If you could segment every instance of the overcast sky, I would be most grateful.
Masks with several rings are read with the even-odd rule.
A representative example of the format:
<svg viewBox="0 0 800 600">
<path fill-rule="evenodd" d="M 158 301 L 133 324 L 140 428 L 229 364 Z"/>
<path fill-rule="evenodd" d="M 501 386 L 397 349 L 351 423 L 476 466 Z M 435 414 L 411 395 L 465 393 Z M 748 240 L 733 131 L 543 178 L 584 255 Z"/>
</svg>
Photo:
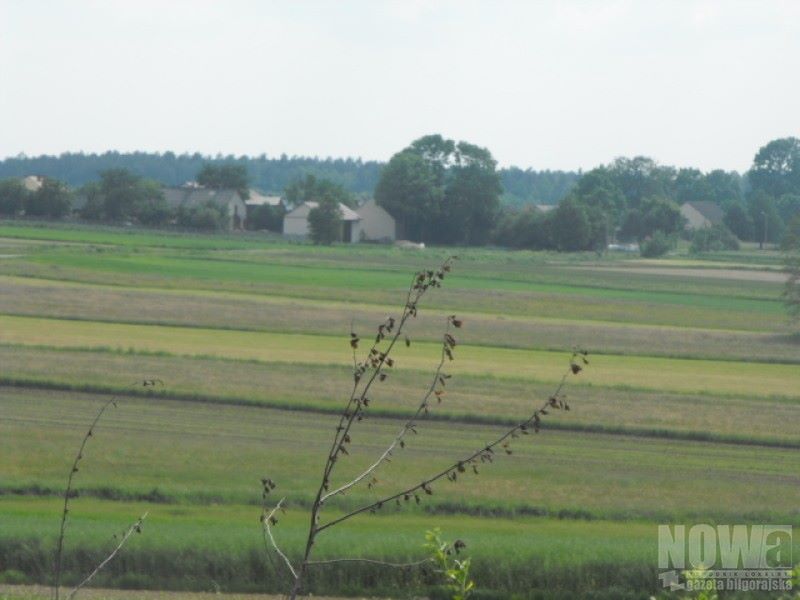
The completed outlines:
<svg viewBox="0 0 800 600">
<path fill-rule="evenodd" d="M 800 136 L 800 1 L 643 1 L 544 2 L 380 0 L 301 1 L 113 0 L 0 0 L 0 157 L 71 151 L 138 150 L 238 154 L 349 156 L 385 160 L 420 135 L 435 132 L 488 147 L 502 165 L 556 169 L 590 168 L 622 155 L 646 154 L 665 164 L 745 170 L 759 147 L 775 137 Z"/>
</svg>

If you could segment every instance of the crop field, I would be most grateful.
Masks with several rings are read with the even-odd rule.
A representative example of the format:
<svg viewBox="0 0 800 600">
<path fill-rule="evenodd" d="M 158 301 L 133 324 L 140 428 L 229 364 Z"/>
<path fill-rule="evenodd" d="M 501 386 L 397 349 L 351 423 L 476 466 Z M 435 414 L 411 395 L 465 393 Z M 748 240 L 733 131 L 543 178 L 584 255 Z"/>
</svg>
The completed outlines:
<svg viewBox="0 0 800 600">
<path fill-rule="evenodd" d="M 432 496 L 354 519 L 321 535 L 317 558 L 367 557 L 399 562 L 420 560 L 425 530 L 440 526 L 448 538 L 466 540 L 478 587 L 489 597 L 552 598 L 648 598 L 657 593 L 657 524 L 670 523 L 775 523 L 800 525 L 800 338 L 784 316 L 779 255 L 750 249 L 698 259 L 682 256 L 655 262 L 624 256 L 570 255 L 459 248 L 454 271 L 423 303 L 387 379 L 376 386 L 366 419 L 354 430 L 351 455 L 340 461 L 336 484 L 366 468 L 401 428 L 432 381 L 447 315 L 463 318 L 445 395 L 389 464 L 380 467 L 374 487 L 359 486 L 330 504 L 325 519 L 353 509 L 437 471 L 499 435 L 503 425 L 522 421 L 554 391 L 576 346 L 590 351 L 589 364 L 566 388 L 571 411 L 547 415 L 540 433 L 514 440 L 512 453 L 455 482 L 436 483 Z M 366 341 L 387 316 L 398 314 L 414 270 L 435 267 L 449 252 L 440 248 L 416 251 L 366 245 L 321 248 L 255 235 L 204 235 L 0 222 L 0 583 L 47 584 L 66 475 L 86 427 L 111 393 L 118 397 L 90 440 L 77 480 L 66 542 L 66 581 L 74 581 L 110 547 L 111 537 L 147 511 L 145 528 L 96 581 L 97 586 L 202 592 L 277 593 L 286 588 L 286 576 L 275 557 L 265 552 L 260 525 L 261 477 L 272 477 L 288 504 L 275 533 L 291 558 L 301 554 L 307 515 L 336 423 L 352 384 L 351 326 Z M 404 597 L 432 592 L 432 576 L 424 570 L 389 569 L 362 562 L 314 570 L 308 589 L 316 595 Z M 28 597 L 19 589 L 0 590 L 0 598 Z M 144 378 L 164 381 L 154 389 L 136 384 Z"/>
</svg>

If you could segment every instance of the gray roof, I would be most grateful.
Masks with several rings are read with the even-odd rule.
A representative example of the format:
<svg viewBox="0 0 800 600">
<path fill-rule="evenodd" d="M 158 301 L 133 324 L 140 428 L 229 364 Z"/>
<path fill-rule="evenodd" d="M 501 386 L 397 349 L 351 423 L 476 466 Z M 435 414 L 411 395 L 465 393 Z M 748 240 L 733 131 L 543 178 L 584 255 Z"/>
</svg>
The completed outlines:
<svg viewBox="0 0 800 600">
<path fill-rule="evenodd" d="M 249 206 L 260 206 L 264 205 L 273 206 L 278 206 L 283 204 L 282 197 L 275 195 L 264 195 L 250 188 L 249 193 L 249 198 L 244 201 Z"/>
<path fill-rule="evenodd" d="M 215 190 L 206 188 L 186 187 L 180 188 L 165 188 L 164 193 L 167 204 L 172 208 L 178 208 L 182 206 L 191 207 L 196 207 L 205 205 L 209 202 L 213 202 L 217 204 L 226 205 L 231 201 L 240 200 L 237 190 Z"/>
<path fill-rule="evenodd" d="M 724 216 L 724 211 L 715 203 L 711 201 L 692 201 L 685 203 L 697 210 L 697 211 L 710 222 L 715 225 L 723 222 Z"/>
<path fill-rule="evenodd" d="M 306 218 L 311 210 L 318 207 L 318 202 L 312 201 L 306 201 L 296 207 L 285 216 L 288 218 Z M 342 216 L 342 220 L 347 221 L 357 221 L 361 219 L 360 215 L 342 203 L 339 203 L 339 209 Z"/>
</svg>

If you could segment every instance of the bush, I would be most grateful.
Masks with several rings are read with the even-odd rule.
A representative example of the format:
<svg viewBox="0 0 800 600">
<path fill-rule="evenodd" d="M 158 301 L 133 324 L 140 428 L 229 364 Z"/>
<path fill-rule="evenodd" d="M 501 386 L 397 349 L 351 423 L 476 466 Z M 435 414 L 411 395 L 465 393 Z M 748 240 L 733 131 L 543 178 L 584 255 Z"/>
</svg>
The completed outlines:
<svg viewBox="0 0 800 600">
<path fill-rule="evenodd" d="M 204 205 L 190 208 L 184 207 L 180 207 L 177 214 L 177 224 L 182 227 L 206 231 L 216 231 L 228 229 L 230 223 L 230 219 L 226 208 L 211 201 Z"/>
<path fill-rule="evenodd" d="M 650 238 L 641 243 L 640 248 L 641 257 L 654 258 L 662 256 L 674 248 L 675 244 L 675 238 L 670 236 L 659 230 L 655 232 Z"/>
<path fill-rule="evenodd" d="M 695 254 L 706 252 L 710 252 L 728 250 L 738 250 L 740 246 L 737 238 L 728 228 L 723 225 L 715 225 L 711 227 L 699 229 L 694 233 L 690 249 L 690 253 Z"/>
<path fill-rule="evenodd" d="M 40 188 L 27 197 L 25 207 L 26 215 L 53 218 L 60 218 L 68 214 L 71 210 L 72 198 L 72 194 L 65 184 L 59 181 L 49 178 L 45 178 Z"/>
<path fill-rule="evenodd" d="M 0 584 L 15 585 L 22 585 L 29 584 L 30 580 L 26 574 L 18 570 L 11 569 L 0 572 Z"/>
<path fill-rule="evenodd" d="M 334 200 L 324 199 L 314 208 L 308 213 L 308 223 L 311 239 L 316 244 L 320 244 L 329 245 L 336 241 L 340 241 L 342 236 L 342 216 L 338 204 Z"/>
</svg>

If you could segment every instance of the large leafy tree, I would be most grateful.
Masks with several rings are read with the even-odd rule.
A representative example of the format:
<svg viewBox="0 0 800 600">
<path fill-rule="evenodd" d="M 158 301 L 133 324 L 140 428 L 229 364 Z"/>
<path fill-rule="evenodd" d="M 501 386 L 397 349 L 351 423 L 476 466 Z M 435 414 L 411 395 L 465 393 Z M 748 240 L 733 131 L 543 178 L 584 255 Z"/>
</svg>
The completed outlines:
<svg viewBox="0 0 800 600">
<path fill-rule="evenodd" d="M 800 193 L 800 139 L 793 137 L 788 137 L 774 140 L 762 147 L 755 156 L 748 178 L 753 190 L 762 191 L 776 198 L 785 194 Z"/>
<path fill-rule="evenodd" d="M 394 155 L 383 170 L 375 190 L 375 196 L 377 203 L 387 210 L 398 222 L 404 235 L 413 241 L 423 241 L 428 239 L 434 225 L 434 221 L 439 213 L 443 190 L 437 183 L 437 178 L 432 165 L 421 155 L 410 150 L 405 150 Z"/>
<path fill-rule="evenodd" d="M 25 211 L 27 215 L 51 218 L 60 218 L 68 214 L 71 210 L 72 198 L 72 193 L 64 183 L 54 179 L 49 178 L 45 178 L 42 183 L 41 187 L 27 197 L 25 207 Z"/>
<path fill-rule="evenodd" d="M 144 224 L 153 225 L 164 224 L 172 215 L 166 203 L 161 185 L 154 181 L 142 178 L 124 169 L 109 169 L 101 173 L 99 182 L 86 185 L 80 192 L 86 196 L 86 202 L 82 213 L 85 218 L 96 220 L 118 221 L 132 219 Z"/>
<path fill-rule="evenodd" d="M 0 180 L 0 214 L 13 216 L 24 210 L 27 199 L 30 193 L 19 179 L 15 178 Z"/>
<path fill-rule="evenodd" d="M 499 212 L 499 201 L 502 190 L 494 159 L 487 149 L 463 141 L 455 142 L 436 134 L 422 137 L 414 141 L 410 146 L 392 157 L 382 174 L 375 192 L 376 200 L 399 221 L 407 236 L 414 240 L 458 244 L 483 244 L 488 241 Z"/>
<path fill-rule="evenodd" d="M 559 206 L 548 219 L 551 230 L 552 240 L 556 250 L 563 251 L 577 251 L 590 249 L 592 239 L 592 227 L 585 207 L 573 199 L 568 199 L 561 202 Z"/>
<path fill-rule="evenodd" d="M 737 238 L 745 241 L 753 239 L 754 233 L 754 226 L 752 218 L 744 206 L 740 202 L 736 202 L 729 205 L 724 217 L 724 223 Z"/>
<path fill-rule="evenodd" d="M 230 189 L 237 190 L 241 197 L 245 199 L 249 198 L 249 179 L 246 166 L 237 164 L 215 164 L 207 163 L 202 166 L 195 179 L 199 184 L 212 189 Z"/>
<path fill-rule="evenodd" d="M 712 199 L 713 193 L 712 187 L 707 177 L 700 170 L 692 168 L 683 168 L 678 170 L 673 183 L 673 193 L 675 201 L 681 204 L 686 202 L 708 200 Z"/>
<path fill-rule="evenodd" d="M 626 198 L 628 208 L 638 208 L 645 198 L 658 197 L 670 197 L 672 183 L 675 174 L 672 168 L 659 166 L 653 159 L 641 156 L 631 158 L 622 157 L 615 160 L 608 168 L 608 173 Z"/>
<path fill-rule="evenodd" d="M 620 231 L 621 239 L 635 239 L 641 241 L 659 231 L 668 236 L 676 234 L 683 228 L 684 220 L 679 207 L 673 202 L 664 198 L 645 198 L 638 207 L 631 210 L 627 213 Z"/>
</svg>

